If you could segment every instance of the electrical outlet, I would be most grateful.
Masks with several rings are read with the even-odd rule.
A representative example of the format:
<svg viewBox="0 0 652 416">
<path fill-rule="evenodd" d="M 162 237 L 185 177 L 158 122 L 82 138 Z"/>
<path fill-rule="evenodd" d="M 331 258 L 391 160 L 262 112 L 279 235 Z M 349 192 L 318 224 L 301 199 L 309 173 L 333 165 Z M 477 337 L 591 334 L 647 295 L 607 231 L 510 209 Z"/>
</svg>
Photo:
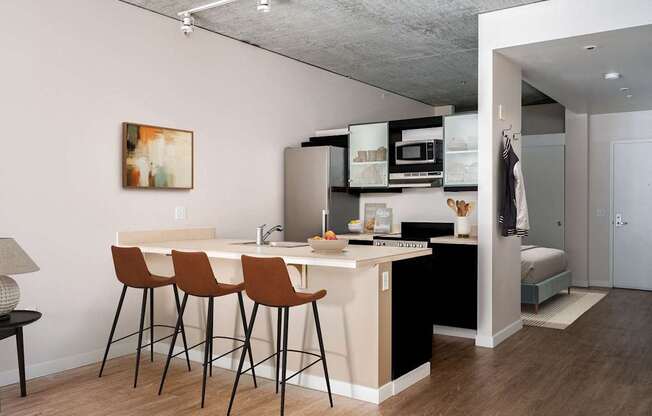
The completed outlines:
<svg viewBox="0 0 652 416">
<path fill-rule="evenodd" d="M 174 214 L 175 220 L 185 220 L 187 217 L 186 208 L 181 206 L 175 208 L 175 212 Z"/>
<path fill-rule="evenodd" d="M 503 105 L 501 104 L 499 104 L 498 109 L 498 116 L 499 120 L 505 120 L 503 112 Z"/>
<path fill-rule="evenodd" d="M 385 291 L 389 289 L 389 272 L 387 271 L 383 272 L 382 273 L 382 291 Z"/>
</svg>

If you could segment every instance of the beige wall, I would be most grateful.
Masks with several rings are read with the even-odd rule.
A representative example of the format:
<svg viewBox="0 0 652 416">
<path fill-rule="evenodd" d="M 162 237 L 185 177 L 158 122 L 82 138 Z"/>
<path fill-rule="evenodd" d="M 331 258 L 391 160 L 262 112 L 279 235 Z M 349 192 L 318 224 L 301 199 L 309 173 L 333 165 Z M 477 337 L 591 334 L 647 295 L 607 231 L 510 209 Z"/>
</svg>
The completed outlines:
<svg viewBox="0 0 652 416">
<path fill-rule="evenodd" d="M 531 105 L 522 107 L 522 135 L 538 135 L 564 133 L 565 129 L 565 109 L 560 103 L 553 103 L 551 104 Z"/>
<path fill-rule="evenodd" d="M 589 166 L 588 153 L 589 149 L 588 128 L 588 114 L 576 114 L 566 109 L 565 118 L 566 122 L 565 173 L 565 248 L 568 256 L 569 268 L 572 272 L 572 284 L 576 286 L 588 286 L 588 212 L 588 200 Z"/>
<path fill-rule="evenodd" d="M 41 267 L 41 272 L 18 277 L 23 295 L 20 307 L 41 309 L 44 319 L 26 330 L 26 354 L 31 376 L 98 360 L 104 346 L 119 293 L 108 250 L 117 230 L 161 228 L 186 225 L 216 225 L 220 236 L 253 236 L 255 224 L 282 222 L 283 215 L 282 149 L 310 136 L 315 130 L 368 121 L 427 116 L 434 112 L 430 107 L 199 29 L 188 39 L 179 33 L 178 22 L 114 0 L 61 1 L 5 0 L 0 7 L 3 16 L 15 16 L 0 25 L 0 49 L 4 55 L 0 79 L 0 113 L 4 117 L 0 157 L 0 229 L 4 235 L 14 236 Z M 195 130 L 195 190 L 182 192 L 128 191 L 121 188 L 121 124 L 124 120 Z M 11 342 L 0 343 L 0 385 L 17 381 L 15 348 Z M 135 293 L 128 296 L 120 334 L 135 328 L 138 298 Z M 188 220 L 174 221 L 174 206 L 186 206 Z"/>
<path fill-rule="evenodd" d="M 640 111 L 634 112 L 592 115 L 589 121 L 589 133 L 590 137 L 589 154 L 590 175 L 589 180 L 589 280 L 591 285 L 598 286 L 611 286 L 609 267 L 609 231 L 610 227 L 609 216 L 611 207 L 610 198 L 610 164 L 611 144 L 616 141 L 625 140 L 652 139 L 652 111 Z"/>
</svg>

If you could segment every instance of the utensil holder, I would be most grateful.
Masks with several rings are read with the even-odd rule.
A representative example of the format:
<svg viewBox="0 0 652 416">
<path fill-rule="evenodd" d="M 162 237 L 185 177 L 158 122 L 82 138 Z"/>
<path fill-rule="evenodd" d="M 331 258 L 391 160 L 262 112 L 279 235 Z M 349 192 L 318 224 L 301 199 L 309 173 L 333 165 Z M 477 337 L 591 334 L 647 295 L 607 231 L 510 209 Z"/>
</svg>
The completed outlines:
<svg viewBox="0 0 652 416">
<path fill-rule="evenodd" d="M 468 216 L 456 216 L 456 236 L 459 238 L 469 238 L 471 231 L 471 225 L 470 220 Z"/>
</svg>

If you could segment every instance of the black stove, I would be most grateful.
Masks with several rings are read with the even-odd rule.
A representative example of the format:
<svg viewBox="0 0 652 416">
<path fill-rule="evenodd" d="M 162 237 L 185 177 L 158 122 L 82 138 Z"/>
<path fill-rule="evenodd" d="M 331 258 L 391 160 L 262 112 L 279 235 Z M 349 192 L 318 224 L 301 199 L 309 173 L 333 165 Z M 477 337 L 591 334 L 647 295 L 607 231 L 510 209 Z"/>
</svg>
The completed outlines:
<svg viewBox="0 0 652 416">
<path fill-rule="evenodd" d="M 401 236 L 374 236 L 373 246 L 405 247 L 416 248 L 428 248 L 432 237 L 454 235 L 454 223 L 423 222 L 401 222 Z"/>
</svg>

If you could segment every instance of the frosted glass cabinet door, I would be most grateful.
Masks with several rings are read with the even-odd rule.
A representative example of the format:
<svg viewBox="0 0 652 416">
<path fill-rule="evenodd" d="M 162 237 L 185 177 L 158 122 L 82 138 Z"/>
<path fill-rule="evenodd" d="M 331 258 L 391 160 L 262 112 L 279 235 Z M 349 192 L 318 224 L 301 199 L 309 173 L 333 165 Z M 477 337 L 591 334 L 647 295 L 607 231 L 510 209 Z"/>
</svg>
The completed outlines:
<svg viewBox="0 0 652 416">
<path fill-rule="evenodd" d="M 444 187 L 476 187 L 478 174 L 478 151 L 477 153 L 478 141 L 477 132 L 478 128 L 477 113 L 470 113 L 444 117 L 444 136 L 445 142 L 444 146 L 445 150 L 444 161 Z"/>
<path fill-rule="evenodd" d="M 388 187 L 388 123 L 384 123 L 379 123 L 359 125 L 351 125 L 349 128 L 349 187 Z"/>
</svg>

